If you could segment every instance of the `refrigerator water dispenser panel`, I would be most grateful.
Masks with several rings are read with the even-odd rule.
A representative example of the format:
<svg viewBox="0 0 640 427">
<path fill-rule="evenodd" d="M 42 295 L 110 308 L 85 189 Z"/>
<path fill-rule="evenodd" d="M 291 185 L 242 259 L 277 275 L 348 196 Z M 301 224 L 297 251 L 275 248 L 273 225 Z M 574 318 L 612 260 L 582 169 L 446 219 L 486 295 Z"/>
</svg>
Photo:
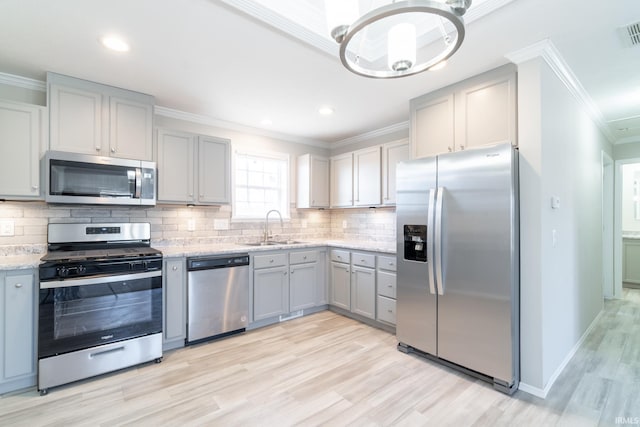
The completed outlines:
<svg viewBox="0 0 640 427">
<path fill-rule="evenodd" d="M 426 262 L 427 260 L 426 243 L 427 225 L 404 225 L 404 259 L 407 260 Z"/>
</svg>

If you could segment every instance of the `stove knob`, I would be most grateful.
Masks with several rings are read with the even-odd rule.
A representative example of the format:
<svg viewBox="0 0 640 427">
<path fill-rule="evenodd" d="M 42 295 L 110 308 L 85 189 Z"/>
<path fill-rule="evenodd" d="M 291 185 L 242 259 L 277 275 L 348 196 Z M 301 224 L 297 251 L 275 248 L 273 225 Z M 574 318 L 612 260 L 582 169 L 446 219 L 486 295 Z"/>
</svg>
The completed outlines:
<svg viewBox="0 0 640 427">
<path fill-rule="evenodd" d="M 69 269 L 65 267 L 61 267 L 58 272 L 59 276 L 62 277 L 67 277 L 69 274 Z"/>
<path fill-rule="evenodd" d="M 84 274 L 86 271 L 86 267 L 83 265 L 79 265 L 77 268 L 77 273 L 80 274 Z"/>
</svg>

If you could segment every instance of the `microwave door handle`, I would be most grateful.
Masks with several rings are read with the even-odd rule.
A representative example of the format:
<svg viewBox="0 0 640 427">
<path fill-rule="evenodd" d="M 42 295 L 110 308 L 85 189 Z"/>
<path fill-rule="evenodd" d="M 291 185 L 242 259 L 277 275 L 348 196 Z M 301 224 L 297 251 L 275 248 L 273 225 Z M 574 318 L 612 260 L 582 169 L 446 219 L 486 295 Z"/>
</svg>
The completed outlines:
<svg viewBox="0 0 640 427">
<path fill-rule="evenodd" d="M 142 169 L 140 168 L 136 168 L 135 189 L 135 193 L 134 198 L 139 199 L 141 198 L 142 180 Z"/>
</svg>

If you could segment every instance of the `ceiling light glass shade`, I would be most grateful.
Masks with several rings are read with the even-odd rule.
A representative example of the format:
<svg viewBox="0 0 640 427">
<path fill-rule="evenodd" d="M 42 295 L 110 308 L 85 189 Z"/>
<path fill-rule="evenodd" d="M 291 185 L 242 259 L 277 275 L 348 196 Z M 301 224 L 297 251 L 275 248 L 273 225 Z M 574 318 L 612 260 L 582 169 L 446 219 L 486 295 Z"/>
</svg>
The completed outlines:
<svg viewBox="0 0 640 427">
<path fill-rule="evenodd" d="M 129 45 L 121 38 L 118 36 L 109 35 L 111 36 L 105 36 L 101 38 L 101 43 L 107 48 L 119 52 L 126 52 L 130 50 Z"/>
<path fill-rule="evenodd" d="M 388 35 L 387 52 L 389 69 L 396 71 L 404 71 L 410 69 L 416 61 L 416 29 L 414 25 L 410 23 L 402 23 L 396 25 L 389 30 Z"/>
<path fill-rule="evenodd" d="M 339 37 L 333 37 L 340 45 L 340 59 L 345 67 L 356 74 L 373 78 L 395 78 L 413 75 L 422 72 L 447 59 L 459 49 L 465 36 L 464 22 L 462 16 L 471 4 L 471 0 L 406 0 L 384 5 L 368 12 L 357 19 L 342 33 L 334 31 Z M 406 38 L 409 31 L 404 24 L 411 24 L 415 30 L 411 41 L 395 41 Z"/>
</svg>

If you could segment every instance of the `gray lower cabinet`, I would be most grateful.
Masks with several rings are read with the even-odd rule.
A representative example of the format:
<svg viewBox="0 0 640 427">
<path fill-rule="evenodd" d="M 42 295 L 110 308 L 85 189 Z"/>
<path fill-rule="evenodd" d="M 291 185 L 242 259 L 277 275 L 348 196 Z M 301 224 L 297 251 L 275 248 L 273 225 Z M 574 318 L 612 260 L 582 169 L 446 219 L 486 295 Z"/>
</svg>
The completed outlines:
<svg viewBox="0 0 640 427">
<path fill-rule="evenodd" d="M 377 262 L 376 279 L 377 287 L 377 315 L 376 320 L 393 325 L 396 325 L 396 258 L 391 256 L 387 256 L 377 255 Z"/>
<path fill-rule="evenodd" d="M 0 393 L 4 393 L 22 388 L 33 386 L 36 382 L 36 300 L 35 296 L 36 288 L 36 274 L 34 270 L 15 270 L 17 271 L 0 272 L 0 306 L 1 310 L 0 317 Z"/>
<path fill-rule="evenodd" d="M 376 307 L 376 285 L 375 256 L 370 254 L 358 252 L 351 252 L 344 250 L 332 249 L 331 254 L 331 297 L 330 304 L 334 306 L 368 318 L 375 319 Z"/>
<path fill-rule="evenodd" d="M 186 335 L 186 275 L 185 258 L 169 258 L 164 260 L 163 289 L 163 349 L 166 350 L 184 346 Z"/>
<path fill-rule="evenodd" d="M 315 250 L 285 251 L 280 251 L 257 255 L 253 256 L 253 321 L 258 321 L 327 304 L 327 291 L 324 259 L 326 252 L 322 250 Z"/>
<path fill-rule="evenodd" d="M 254 307 L 253 317 L 256 321 L 288 313 L 289 299 L 289 284 L 287 266 L 280 266 L 278 267 L 259 269 L 254 270 Z"/>
</svg>

